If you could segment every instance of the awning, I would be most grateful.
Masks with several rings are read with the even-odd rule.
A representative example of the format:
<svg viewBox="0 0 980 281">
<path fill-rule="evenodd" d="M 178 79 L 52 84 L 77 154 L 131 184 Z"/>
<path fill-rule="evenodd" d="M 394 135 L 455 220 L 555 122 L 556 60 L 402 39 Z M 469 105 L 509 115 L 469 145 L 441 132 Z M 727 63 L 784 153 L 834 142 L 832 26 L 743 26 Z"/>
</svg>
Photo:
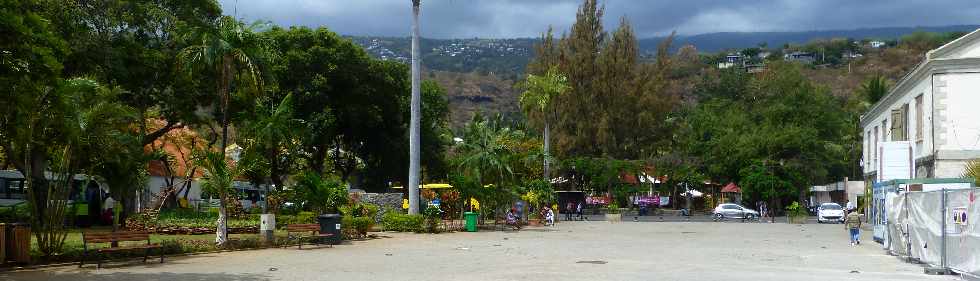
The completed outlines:
<svg viewBox="0 0 980 281">
<path fill-rule="evenodd" d="M 725 193 L 740 193 L 741 191 L 740 187 L 739 187 L 735 184 L 732 182 L 722 188 L 720 192 Z"/>
<path fill-rule="evenodd" d="M 449 184 L 441 183 L 437 183 L 435 184 L 425 184 L 420 188 L 429 189 L 438 189 L 451 188 L 453 187 Z"/>
<path fill-rule="evenodd" d="M 451 188 L 453 187 L 449 184 L 441 183 L 438 183 L 434 184 L 424 184 L 419 187 L 422 189 L 438 189 Z M 400 186 L 396 186 L 390 188 L 394 189 L 401 189 L 404 187 Z"/>
</svg>

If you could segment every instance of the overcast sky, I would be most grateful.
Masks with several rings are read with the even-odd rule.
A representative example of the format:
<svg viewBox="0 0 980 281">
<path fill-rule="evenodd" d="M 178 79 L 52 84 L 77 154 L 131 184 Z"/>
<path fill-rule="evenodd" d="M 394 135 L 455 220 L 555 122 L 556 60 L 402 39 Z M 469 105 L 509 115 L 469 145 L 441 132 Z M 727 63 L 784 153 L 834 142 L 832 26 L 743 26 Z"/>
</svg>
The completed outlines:
<svg viewBox="0 0 980 281">
<path fill-rule="evenodd" d="M 680 34 L 694 34 L 730 31 L 792 31 L 886 27 L 930 26 L 980 23 L 980 1 L 975 0 L 599 0 L 606 5 L 605 27 L 612 30 L 623 15 L 629 18 L 640 37 L 664 35 L 676 30 Z M 550 25 L 554 26 L 558 34 L 566 30 L 574 22 L 576 9 L 582 0 L 422 0 L 421 28 L 424 38 L 493 38 L 536 37 Z M 236 15 L 247 20 L 267 20 L 279 25 L 325 26 L 336 32 L 348 35 L 409 36 L 411 21 L 411 0 L 220 0 L 225 14 Z"/>
</svg>

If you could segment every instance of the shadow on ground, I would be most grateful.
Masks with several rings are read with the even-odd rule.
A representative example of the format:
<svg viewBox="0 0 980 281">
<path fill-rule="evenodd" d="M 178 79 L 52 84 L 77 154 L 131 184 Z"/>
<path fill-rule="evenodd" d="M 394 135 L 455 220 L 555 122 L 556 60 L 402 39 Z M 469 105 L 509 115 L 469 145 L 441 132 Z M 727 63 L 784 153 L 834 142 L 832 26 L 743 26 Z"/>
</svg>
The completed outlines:
<svg viewBox="0 0 980 281">
<path fill-rule="evenodd" d="M 121 272 L 105 273 L 85 272 L 65 273 L 36 271 L 34 272 L 22 272 L 10 274 L 8 273 L 0 274 L 0 280 L 20 281 L 35 280 L 65 280 L 80 281 L 93 280 L 116 281 L 132 280 L 145 281 L 169 280 L 192 281 L 211 281 L 228 280 L 259 281 L 270 280 L 270 276 L 266 275 L 250 274 L 205 273 L 172 273 L 168 272 L 150 273 L 139 273 Z"/>
</svg>

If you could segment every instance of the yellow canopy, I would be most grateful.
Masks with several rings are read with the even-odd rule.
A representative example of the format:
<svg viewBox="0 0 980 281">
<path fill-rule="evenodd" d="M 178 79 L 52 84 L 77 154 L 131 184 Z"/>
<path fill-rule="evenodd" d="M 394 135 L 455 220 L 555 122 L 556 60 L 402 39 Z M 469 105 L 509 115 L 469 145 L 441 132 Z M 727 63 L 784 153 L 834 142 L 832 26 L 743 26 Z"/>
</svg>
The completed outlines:
<svg viewBox="0 0 980 281">
<path fill-rule="evenodd" d="M 434 184 L 425 184 L 420 188 L 435 189 L 451 188 L 453 187 L 449 184 L 441 183 L 438 183 Z"/>
<path fill-rule="evenodd" d="M 426 189 L 438 189 L 451 188 L 453 187 L 449 184 L 442 183 L 439 183 L 435 184 L 424 184 L 419 188 Z M 396 187 L 392 187 L 392 189 L 401 189 L 404 187 L 400 186 L 394 186 Z"/>
</svg>

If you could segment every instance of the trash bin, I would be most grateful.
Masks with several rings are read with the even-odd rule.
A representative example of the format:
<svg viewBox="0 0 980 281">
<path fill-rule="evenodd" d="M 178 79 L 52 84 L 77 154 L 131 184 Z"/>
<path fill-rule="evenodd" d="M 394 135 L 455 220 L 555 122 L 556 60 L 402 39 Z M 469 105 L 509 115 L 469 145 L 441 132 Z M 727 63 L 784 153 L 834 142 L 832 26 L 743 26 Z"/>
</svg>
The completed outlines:
<svg viewBox="0 0 980 281">
<path fill-rule="evenodd" d="M 29 224 L 23 223 L 14 223 L 12 224 L 7 224 L 6 227 L 5 243 L 6 257 L 8 260 L 24 264 L 29 264 L 31 260 L 30 253 L 31 232 Z"/>
<path fill-rule="evenodd" d="M 466 212 L 464 213 L 465 223 L 465 228 L 467 232 L 476 232 L 477 230 L 477 225 L 479 214 L 480 213 L 472 212 Z"/>
<path fill-rule="evenodd" d="M 320 226 L 320 233 L 325 234 L 332 234 L 332 236 L 327 238 L 322 238 L 321 242 L 328 244 L 339 244 L 342 239 L 341 227 L 341 215 L 337 214 L 323 214 L 318 217 L 318 222 Z"/>
</svg>

